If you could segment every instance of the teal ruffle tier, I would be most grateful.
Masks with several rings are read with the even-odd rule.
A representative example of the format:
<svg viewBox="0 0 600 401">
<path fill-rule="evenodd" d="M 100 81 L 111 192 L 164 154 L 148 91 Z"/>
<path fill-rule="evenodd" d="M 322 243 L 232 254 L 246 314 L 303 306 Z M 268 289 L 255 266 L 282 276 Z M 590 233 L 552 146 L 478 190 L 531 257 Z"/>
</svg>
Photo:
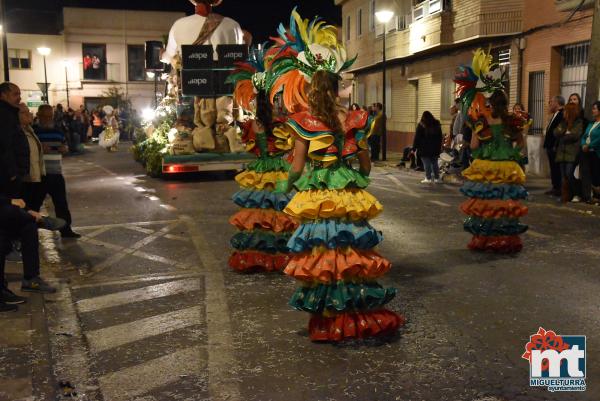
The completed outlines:
<svg viewBox="0 0 600 401">
<path fill-rule="evenodd" d="M 339 282 L 327 285 L 321 284 L 311 287 L 299 287 L 293 295 L 289 303 L 295 309 L 312 313 L 321 313 L 325 310 L 336 311 L 338 312 L 365 309 L 372 309 L 381 307 L 391 301 L 395 296 L 397 292 L 395 288 L 385 288 L 375 282 L 357 283 L 339 281 Z"/>
<path fill-rule="evenodd" d="M 291 235 L 291 232 L 276 233 L 259 230 L 252 231 L 242 231 L 235 234 L 230 240 L 231 246 L 240 251 L 249 250 L 254 250 L 269 253 L 285 253 L 289 252 L 287 244 Z"/>
<path fill-rule="evenodd" d="M 464 222 L 464 230 L 474 235 L 491 236 L 509 236 L 522 234 L 529 229 L 527 225 L 519 223 L 518 219 L 503 218 L 497 219 L 489 219 L 473 216 L 469 216 Z"/>
</svg>

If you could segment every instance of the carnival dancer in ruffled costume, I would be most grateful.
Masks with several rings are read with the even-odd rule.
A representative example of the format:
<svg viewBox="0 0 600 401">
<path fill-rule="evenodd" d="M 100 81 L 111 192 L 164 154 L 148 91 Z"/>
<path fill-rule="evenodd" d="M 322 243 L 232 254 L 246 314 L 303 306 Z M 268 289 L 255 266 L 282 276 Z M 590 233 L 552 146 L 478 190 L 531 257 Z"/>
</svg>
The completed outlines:
<svg viewBox="0 0 600 401">
<path fill-rule="evenodd" d="M 293 110 L 297 105 L 292 103 L 302 92 L 303 80 L 310 80 L 310 88 L 305 102 L 309 110 L 290 115 L 287 125 L 295 131 L 294 157 L 287 186 L 288 191 L 294 188 L 298 191 L 285 209 L 285 213 L 302 220 L 301 224 L 287 244 L 294 255 L 285 270 L 286 274 L 297 279 L 300 284 L 289 303 L 298 310 L 310 312 L 309 335 L 311 340 L 333 342 L 394 334 L 404 322 L 403 317 L 383 307 L 396 295 L 396 289 L 383 287 L 375 281 L 390 269 L 391 263 L 373 250 L 382 240 L 382 234 L 367 222 L 382 212 L 382 206 L 365 188 L 369 185 L 370 161 L 367 142 L 372 121 L 365 111 L 347 112 L 337 103 L 337 89 L 340 72 L 351 65 L 353 60 L 347 61 L 345 50 L 337 40 L 336 29 L 315 18 L 311 23 L 303 19 L 294 11 L 290 29 L 281 37 L 287 44 L 280 47 L 287 52 L 287 46 L 296 47 L 298 56 L 274 61 L 273 70 L 283 84 L 287 110 Z M 352 159 L 358 159 L 360 167 L 358 171 L 351 166 Z M 288 80 L 279 74 L 283 71 L 293 78 Z M 296 79 L 298 70 L 304 79 Z"/>
<path fill-rule="evenodd" d="M 99 146 L 105 148 L 107 151 L 112 152 L 117 151 L 120 135 L 118 123 L 114 114 L 114 109 L 112 106 L 108 105 L 103 107 L 103 110 L 106 116 L 104 122 L 105 129 L 100 133 L 99 138 Z"/>
<path fill-rule="evenodd" d="M 503 253 L 512 253 L 519 252 L 523 246 L 519 235 L 524 233 L 528 227 L 520 223 L 519 219 L 527 214 L 528 208 L 520 202 L 527 198 L 528 194 L 524 187 L 525 175 L 519 163 L 522 158 L 520 148 L 523 144 L 522 129 L 528 122 L 518 116 L 509 115 L 507 98 L 503 90 L 501 72 L 492 62 L 492 56 L 480 49 L 475 54 L 472 67 L 460 67 L 455 77 L 462 108 L 473 128 L 471 147 L 474 160 L 470 167 L 463 172 L 465 182 L 460 192 L 471 198 L 461 205 L 461 210 L 468 216 L 464 222 L 464 229 L 474 235 L 468 247 L 473 250 Z"/>
<path fill-rule="evenodd" d="M 231 244 L 236 250 L 229 259 L 229 265 L 234 269 L 241 272 L 270 271 L 281 271 L 289 262 L 289 250 L 286 243 L 298 225 L 297 220 L 282 212 L 291 198 L 290 194 L 276 190 L 276 182 L 287 179 L 288 164 L 283 155 L 291 150 L 290 130 L 285 130 L 281 125 L 281 120 L 273 121 L 272 108 L 268 94 L 273 82 L 273 77 L 265 68 L 265 54 L 264 47 L 252 51 L 247 62 L 240 63 L 227 80 L 235 85 L 234 96 L 238 104 L 246 111 L 255 110 L 255 118 L 244 123 L 242 140 L 248 151 L 256 155 L 257 159 L 249 164 L 246 170 L 235 177 L 242 189 L 233 195 L 233 201 L 243 209 L 230 218 L 230 223 L 240 230 L 231 240 Z"/>
</svg>

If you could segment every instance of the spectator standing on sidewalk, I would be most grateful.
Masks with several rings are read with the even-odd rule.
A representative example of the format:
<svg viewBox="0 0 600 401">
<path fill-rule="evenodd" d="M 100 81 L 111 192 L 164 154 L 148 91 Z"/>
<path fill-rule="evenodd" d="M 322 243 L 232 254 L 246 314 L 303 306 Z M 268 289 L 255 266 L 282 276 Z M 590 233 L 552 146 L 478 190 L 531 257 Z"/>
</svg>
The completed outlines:
<svg viewBox="0 0 600 401">
<path fill-rule="evenodd" d="M 443 138 L 440 122 L 427 110 L 422 115 L 420 122 L 417 126 L 413 146 L 413 151 L 416 151 L 423 163 L 426 176 L 421 182 L 427 184 L 432 183 L 438 183 L 440 180 L 440 176 L 438 160 L 440 155 Z"/>
<path fill-rule="evenodd" d="M 93 110 L 92 115 L 91 121 L 92 127 L 92 140 L 93 142 L 97 142 L 100 134 L 103 130 L 104 129 L 103 124 L 103 119 L 100 111 L 96 109 L 97 110 Z"/>
<path fill-rule="evenodd" d="M 86 142 L 87 131 L 82 113 L 79 109 L 73 112 L 73 116 L 70 122 L 70 127 L 71 135 L 77 138 L 78 144 L 82 144 Z M 81 151 L 80 146 L 74 151 Z"/>
<path fill-rule="evenodd" d="M 561 173 L 561 198 L 562 202 L 579 202 L 580 198 L 575 194 L 576 186 L 574 174 L 575 167 L 580 148 L 580 141 L 583 131 L 583 122 L 578 104 L 569 103 L 565 106 L 562 120 L 554 131 L 556 139 L 556 155 L 555 160 L 559 165 Z"/>
<path fill-rule="evenodd" d="M 600 101 L 596 101 L 592 107 L 592 115 L 594 120 L 588 124 L 587 128 L 581 139 L 582 152 L 581 156 L 580 172 L 582 184 L 582 200 L 589 203 L 593 203 L 592 195 L 598 201 L 600 201 Z"/>
<path fill-rule="evenodd" d="M 372 128 L 372 134 L 369 138 L 369 145 L 371 149 L 371 161 L 378 161 L 380 153 L 381 147 L 381 138 L 384 134 L 385 122 L 386 117 L 383 112 L 383 105 L 380 103 L 375 103 L 373 106 L 373 112 L 375 116 Z"/>
<path fill-rule="evenodd" d="M 561 96 L 553 96 L 549 103 L 549 111 L 552 115 L 546 129 L 544 143 L 543 145 L 548 157 L 551 179 L 552 188 L 545 193 L 546 195 L 561 196 L 561 175 L 560 168 L 556 161 L 556 137 L 554 133 L 555 130 L 563 119 L 563 109 L 565 105 L 565 99 Z"/>
<path fill-rule="evenodd" d="M 22 177 L 29 173 L 29 149 L 27 141 L 21 130 L 19 120 L 19 105 L 21 101 L 21 94 L 20 89 L 17 85 L 7 82 L 0 84 L 0 135 L 2 138 L 4 153 L 0 157 L 0 168 L 4 170 L 10 177 L 14 177 L 9 184 L 6 195 L 10 198 L 21 198 L 21 187 Z"/>
<path fill-rule="evenodd" d="M 43 190 L 42 187 L 42 178 L 46 175 L 43 154 L 43 147 L 40 141 L 36 135 L 32 127 L 33 121 L 33 115 L 25 104 L 21 103 L 19 109 L 19 121 L 23 132 L 28 142 L 30 153 L 30 165 L 29 174 L 23 177 L 22 190 L 23 198 L 27 206 L 30 206 Z"/>
<path fill-rule="evenodd" d="M 47 105 L 41 105 L 38 110 L 38 116 L 39 124 L 34 127 L 35 132 L 43 146 L 44 150 L 44 159 L 46 174 L 42 181 L 42 191 L 39 196 L 32 200 L 30 206 L 34 211 L 39 211 L 47 194 L 51 197 L 55 208 L 56 216 L 66 221 L 66 225 L 61 231 L 62 238 L 80 238 L 80 235 L 74 232 L 71 227 L 72 220 L 68 205 L 65 180 L 62 174 L 62 155 L 67 152 L 65 141 L 64 133 L 54 125 L 53 111 L 51 107 Z"/>
</svg>

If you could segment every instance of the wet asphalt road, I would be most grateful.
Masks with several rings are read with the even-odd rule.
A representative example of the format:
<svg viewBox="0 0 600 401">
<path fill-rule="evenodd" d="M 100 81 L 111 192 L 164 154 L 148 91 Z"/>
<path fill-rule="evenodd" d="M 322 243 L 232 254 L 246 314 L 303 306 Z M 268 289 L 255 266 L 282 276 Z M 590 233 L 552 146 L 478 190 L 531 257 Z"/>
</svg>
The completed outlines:
<svg viewBox="0 0 600 401">
<path fill-rule="evenodd" d="M 210 174 L 166 180 L 147 178 L 121 145 L 122 151 L 112 155 L 93 147 L 86 155 L 69 158 L 64 164 L 75 227 L 85 236 L 81 241 L 54 241 L 62 262 L 49 267 L 61 284 L 58 295 L 48 298 L 46 313 L 54 379 L 68 379 L 90 400 L 118 401 L 123 400 L 367 400 L 600 400 L 600 339 L 593 334 L 600 331 L 600 247 L 600 207 L 562 206 L 543 196 L 539 180 L 534 183 L 529 216 L 523 220 L 532 230 L 524 236 L 525 250 L 516 257 L 472 253 L 465 248 L 470 236 L 463 232 L 458 204 L 464 200 L 454 185 L 423 187 L 418 182 L 421 177 L 388 168 L 375 168 L 370 191 L 384 204 L 385 212 L 371 223 L 383 231 L 385 240 L 379 251 L 393 262 L 393 270 L 380 281 L 398 288 L 398 296 L 388 307 L 405 315 L 408 323 L 393 340 L 335 345 L 310 343 L 306 329 L 308 315 L 291 309 L 286 303 L 295 288 L 292 278 L 278 274 L 239 275 L 228 269 L 229 239 L 234 232 L 227 219 L 238 210 L 229 197 L 238 189 L 230 174 Z M 551 393 L 542 388 L 530 388 L 528 362 L 521 358 L 525 344 L 540 326 L 561 334 L 587 335 L 587 391 L 583 393 Z"/>
</svg>

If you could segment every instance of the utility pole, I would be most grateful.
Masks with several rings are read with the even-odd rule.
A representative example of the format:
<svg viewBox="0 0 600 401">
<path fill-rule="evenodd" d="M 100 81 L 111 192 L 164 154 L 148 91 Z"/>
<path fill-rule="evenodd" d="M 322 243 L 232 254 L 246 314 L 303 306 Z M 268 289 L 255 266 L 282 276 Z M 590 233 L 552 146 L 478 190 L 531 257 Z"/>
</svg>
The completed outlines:
<svg viewBox="0 0 600 401">
<path fill-rule="evenodd" d="M 588 54 L 588 71 L 586 89 L 585 105 L 586 117 L 591 120 L 593 120 L 591 114 L 592 104 L 599 99 L 600 85 L 600 0 L 595 0 L 594 9 L 590 48 Z"/>
<path fill-rule="evenodd" d="M 9 72 L 8 47 L 7 42 L 7 26 L 5 4 L 5 0 L 0 0 L 0 19 L 1 31 L 0 33 L 2 41 L 2 53 L 3 63 L 4 77 L 4 81 L 10 81 Z"/>
</svg>

